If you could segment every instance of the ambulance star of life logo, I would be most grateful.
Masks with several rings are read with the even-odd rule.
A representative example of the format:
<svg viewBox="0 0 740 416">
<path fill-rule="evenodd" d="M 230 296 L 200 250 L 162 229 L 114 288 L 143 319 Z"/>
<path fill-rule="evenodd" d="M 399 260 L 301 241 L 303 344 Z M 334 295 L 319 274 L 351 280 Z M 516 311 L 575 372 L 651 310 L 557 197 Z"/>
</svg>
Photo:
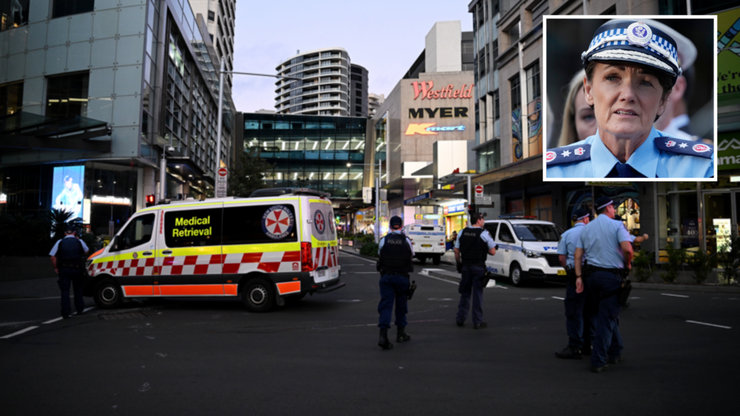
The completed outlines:
<svg viewBox="0 0 740 416">
<path fill-rule="evenodd" d="M 674 147 L 677 143 L 675 141 L 671 140 L 670 140 L 665 143 L 666 147 Z"/>
<path fill-rule="evenodd" d="M 554 160 L 557 156 L 556 152 L 550 151 L 549 150 L 546 154 L 546 161 L 549 162 Z"/>
<path fill-rule="evenodd" d="M 276 240 L 284 238 L 293 230 L 294 224 L 294 218 L 291 210 L 282 205 L 276 205 L 269 208 L 264 214 L 262 218 L 262 228 L 264 233 L 269 237 Z"/>
<path fill-rule="evenodd" d="M 577 155 L 583 155 L 585 152 L 584 148 L 580 147 L 573 152 Z"/>
<path fill-rule="evenodd" d="M 326 229 L 326 223 L 325 218 L 323 214 L 320 210 L 316 210 L 314 214 L 314 225 L 319 234 L 323 235 Z"/>
<path fill-rule="evenodd" d="M 692 150 L 698 153 L 702 153 L 710 151 L 711 148 L 707 145 L 703 144 L 695 144 L 694 146 L 693 144 Z"/>
</svg>

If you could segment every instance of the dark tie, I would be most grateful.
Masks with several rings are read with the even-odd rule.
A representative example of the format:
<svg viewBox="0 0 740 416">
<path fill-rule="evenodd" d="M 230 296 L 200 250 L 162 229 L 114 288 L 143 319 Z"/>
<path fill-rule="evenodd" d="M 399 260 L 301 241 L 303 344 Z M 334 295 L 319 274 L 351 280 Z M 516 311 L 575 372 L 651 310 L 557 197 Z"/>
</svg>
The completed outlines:
<svg viewBox="0 0 740 416">
<path fill-rule="evenodd" d="M 614 167 L 609 173 L 606 177 L 629 177 L 633 178 L 642 177 L 646 177 L 637 171 L 629 165 L 618 162 Z"/>
</svg>

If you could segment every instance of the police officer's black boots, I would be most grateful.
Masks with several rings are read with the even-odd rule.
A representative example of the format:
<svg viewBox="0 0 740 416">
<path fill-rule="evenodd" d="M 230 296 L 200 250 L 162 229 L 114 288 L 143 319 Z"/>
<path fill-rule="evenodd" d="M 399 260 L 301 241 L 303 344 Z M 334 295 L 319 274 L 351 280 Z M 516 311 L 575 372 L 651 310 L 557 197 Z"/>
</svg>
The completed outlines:
<svg viewBox="0 0 740 416">
<path fill-rule="evenodd" d="M 405 327 L 398 327 L 397 330 L 397 336 L 396 341 L 399 343 L 405 342 L 410 340 L 411 339 L 410 335 L 405 332 Z"/>
<path fill-rule="evenodd" d="M 388 329 L 386 328 L 381 328 L 380 331 L 380 335 L 378 345 L 384 349 L 387 350 L 387 349 L 391 349 L 393 348 L 393 344 L 389 342 L 388 335 L 387 336 Z"/>
</svg>

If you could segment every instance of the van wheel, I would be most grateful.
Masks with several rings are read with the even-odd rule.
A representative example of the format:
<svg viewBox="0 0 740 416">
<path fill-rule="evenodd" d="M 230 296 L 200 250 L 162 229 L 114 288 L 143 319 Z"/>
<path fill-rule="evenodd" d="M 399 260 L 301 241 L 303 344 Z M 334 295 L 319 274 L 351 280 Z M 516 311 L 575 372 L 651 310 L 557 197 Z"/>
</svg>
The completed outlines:
<svg viewBox="0 0 740 416">
<path fill-rule="evenodd" d="M 117 308 L 121 306 L 123 298 L 121 288 L 113 279 L 104 279 L 96 284 L 93 294 L 94 301 L 99 308 L 106 309 Z"/>
<path fill-rule="evenodd" d="M 523 285 L 523 280 L 522 271 L 519 265 L 515 263 L 513 264 L 512 264 L 510 268 L 510 272 L 509 276 L 512 284 L 515 286 L 520 287 Z"/>
<path fill-rule="evenodd" d="M 441 261 L 441 256 L 438 255 L 433 257 L 433 264 L 435 265 L 439 265 Z"/>
<path fill-rule="evenodd" d="M 275 291 L 273 285 L 265 279 L 261 278 L 253 278 L 247 282 L 242 292 L 243 301 L 247 309 L 253 312 L 266 312 L 272 309 L 275 303 Z"/>
</svg>

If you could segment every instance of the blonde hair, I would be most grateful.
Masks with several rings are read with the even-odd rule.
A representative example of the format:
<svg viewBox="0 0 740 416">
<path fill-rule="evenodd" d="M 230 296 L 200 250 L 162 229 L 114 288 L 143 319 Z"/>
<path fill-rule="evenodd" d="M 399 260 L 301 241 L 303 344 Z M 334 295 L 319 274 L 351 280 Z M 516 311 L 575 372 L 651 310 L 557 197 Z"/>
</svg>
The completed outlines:
<svg viewBox="0 0 740 416">
<path fill-rule="evenodd" d="M 578 134 L 576 129 L 575 120 L 576 114 L 575 101 L 577 94 L 583 87 L 583 80 L 586 75 L 585 70 L 580 70 L 571 80 L 569 86 L 569 91 L 565 103 L 562 120 L 562 126 L 558 146 L 565 146 L 574 143 L 578 141 Z"/>
</svg>

